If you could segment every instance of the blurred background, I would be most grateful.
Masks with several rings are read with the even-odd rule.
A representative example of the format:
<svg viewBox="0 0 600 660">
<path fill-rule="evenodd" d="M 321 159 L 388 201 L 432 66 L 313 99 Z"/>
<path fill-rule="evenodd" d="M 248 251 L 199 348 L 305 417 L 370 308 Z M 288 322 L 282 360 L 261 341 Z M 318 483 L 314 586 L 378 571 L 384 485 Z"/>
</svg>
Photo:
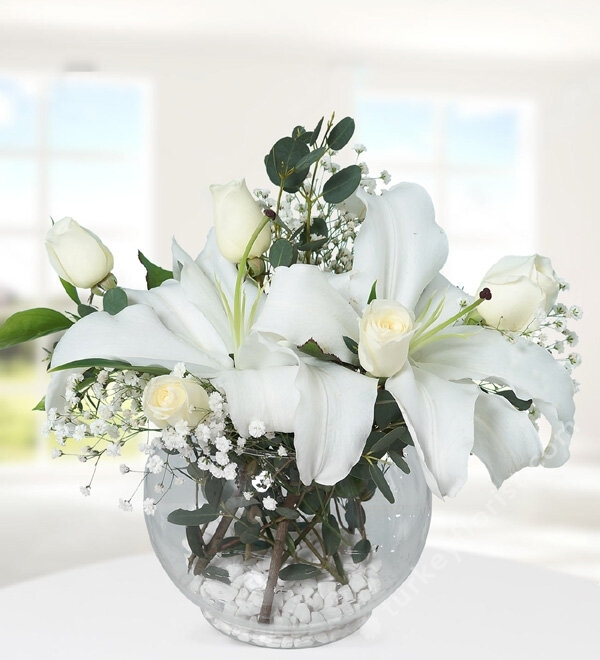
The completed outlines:
<svg viewBox="0 0 600 660">
<path fill-rule="evenodd" d="M 598 292 L 600 281 L 598 190 L 600 137 L 600 7 L 595 0 L 442 0 L 305 1 L 296 7 L 277 1 L 103 0 L 102 4 L 63 0 L 4 0 L 0 5 L 0 320 L 27 306 L 69 307 L 46 258 L 42 240 L 52 218 L 72 217 L 101 236 L 115 254 L 115 271 L 121 285 L 143 287 L 143 269 L 137 264 L 136 249 L 168 268 L 172 235 L 192 254 L 199 252 L 212 221 L 208 184 L 246 177 L 250 189 L 269 186 L 262 161 L 273 142 L 299 123 L 311 128 L 323 114 L 352 115 L 358 124 L 355 140 L 368 146 L 363 157 L 374 174 L 388 169 L 394 182 L 413 179 L 429 189 L 452 247 L 445 275 L 472 292 L 489 266 L 505 254 L 545 253 L 572 287 L 565 302 L 584 306 L 584 318 L 576 327 L 585 361 L 575 374 L 581 384 L 571 462 L 560 470 L 525 470 L 496 492 L 480 464 L 472 463 L 470 482 L 455 499 L 435 503 L 430 543 L 521 560 L 600 582 L 600 445 L 595 414 L 598 400 L 594 374 L 600 367 Z M 51 444 L 40 436 L 43 414 L 30 412 L 45 392 L 44 343 L 0 353 L 0 586 L 86 562 L 149 550 L 140 507 L 131 515 L 117 510 L 117 500 L 135 490 L 136 480 L 119 474 L 120 462 L 140 463 L 134 454 L 102 464 L 89 499 L 80 496 L 78 487 L 89 483 L 90 467 L 73 459 L 50 460 Z"/>
</svg>

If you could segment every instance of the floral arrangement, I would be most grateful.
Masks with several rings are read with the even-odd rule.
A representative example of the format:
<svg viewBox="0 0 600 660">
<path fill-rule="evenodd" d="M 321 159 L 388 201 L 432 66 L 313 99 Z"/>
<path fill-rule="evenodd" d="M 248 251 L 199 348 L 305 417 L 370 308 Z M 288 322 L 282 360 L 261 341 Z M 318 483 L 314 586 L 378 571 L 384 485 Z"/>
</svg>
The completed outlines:
<svg viewBox="0 0 600 660">
<path fill-rule="evenodd" d="M 342 553 L 358 565 L 373 554 L 363 506 L 377 491 L 392 503 L 394 497 L 386 476 L 390 468 L 410 472 L 405 453 L 413 445 L 429 488 L 437 496 L 455 495 L 466 480 L 470 454 L 480 457 L 497 486 L 523 466 L 558 466 L 567 461 L 574 416 L 572 369 L 580 360 L 572 350 L 578 338 L 566 325 L 582 311 L 556 301 L 567 285 L 557 277 L 547 257 L 506 257 L 490 268 L 473 297 L 440 275 L 448 250 L 447 237 L 435 221 L 432 201 L 421 186 L 404 183 L 379 191 L 390 182 L 387 172 L 372 178 L 360 157 L 365 147 L 355 145 L 353 163 L 341 168 L 334 160 L 353 138 L 354 122 L 349 116 L 336 123 L 333 117 L 309 132 L 300 126 L 276 142 L 265 158 L 266 172 L 276 191 L 249 191 L 243 180 L 212 187 L 215 225 L 201 254 L 194 260 L 174 241 L 172 271 L 159 267 L 139 252 L 139 260 L 146 270 L 147 291 L 119 287 L 111 253 L 98 237 L 67 217 L 53 225 L 46 238 L 48 256 L 75 308 L 68 313 L 42 308 L 16 313 L 0 329 L 0 348 L 65 330 L 52 351 L 49 367 L 52 377 L 45 400 L 47 427 L 59 444 L 53 456 L 63 456 L 67 437 L 85 443 L 78 456 L 96 467 L 103 456 L 118 456 L 126 443 L 143 439 L 142 450 L 149 456 L 141 480 L 156 476 L 156 497 L 144 499 L 144 512 L 151 516 L 167 490 L 192 480 L 196 487 L 196 503 L 170 512 L 168 522 L 186 527 L 190 573 L 228 583 L 228 572 L 212 563 L 218 553 L 268 552 L 269 572 L 258 619 L 269 623 L 276 580 L 301 580 L 328 573 L 341 585 L 349 580 Z M 540 439 L 539 418 L 547 419 L 549 439 Z M 131 509 L 131 498 L 121 500 L 122 509 Z M 92 481 L 81 490 L 89 496 Z"/>
</svg>

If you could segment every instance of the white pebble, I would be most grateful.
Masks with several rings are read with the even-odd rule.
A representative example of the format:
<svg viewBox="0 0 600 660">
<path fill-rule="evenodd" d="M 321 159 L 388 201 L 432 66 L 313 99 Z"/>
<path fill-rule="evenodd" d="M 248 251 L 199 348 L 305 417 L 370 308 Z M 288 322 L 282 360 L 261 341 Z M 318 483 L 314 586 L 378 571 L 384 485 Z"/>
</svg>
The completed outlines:
<svg viewBox="0 0 600 660">
<path fill-rule="evenodd" d="M 248 571 L 244 577 L 244 586 L 250 591 L 258 589 L 264 590 L 266 586 L 267 581 L 267 577 L 265 574 L 258 571 Z"/>
<path fill-rule="evenodd" d="M 320 642 L 322 644 L 326 644 L 333 640 L 330 639 L 330 634 L 327 632 L 320 632 L 322 633 L 318 633 L 315 637 L 316 641 Z"/>
<path fill-rule="evenodd" d="M 342 617 L 342 613 L 339 607 L 327 607 L 322 610 L 321 614 L 327 622 L 338 620 Z"/>
<path fill-rule="evenodd" d="M 353 614 L 354 614 L 355 608 L 349 603 L 343 603 L 340 605 L 340 609 L 344 615 L 349 616 Z"/>
<path fill-rule="evenodd" d="M 343 602 L 352 602 L 354 599 L 354 594 L 352 590 L 349 585 L 344 585 L 339 588 L 338 593 Z M 366 581 L 364 585 L 366 587 Z"/>
<path fill-rule="evenodd" d="M 215 580 L 206 580 L 202 586 L 201 591 L 203 596 L 210 599 L 226 602 L 233 601 L 236 597 L 237 593 L 236 589 L 229 585 Z"/>
<path fill-rule="evenodd" d="M 317 592 L 309 599 L 308 603 L 313 610 L 321 610 L 324 606 L 324 600 L 322 596 Z"/>
<path fill-rule="evenodd" d="M 358 603 L 363 604 L 367 603 L 371 598 L 372 596 L 371 592 L 367 589 L 364 589 L 357 594 L 357 599 Z"/>
<path fill-rule="evenodd" d="M 325 595 L 324 600 L 324 608 L 337 606 L 339 600 L 337 592 L 332 592 Z"/>
<path fill-rule="evenodd" d="M 248 599 L 249 595 L 249 591 L 245 588 L 243 587 L 241 588 L 240 588 L 235 599 L 238 603 L 244 602 Z"/>
<path fill-rule="evenodd" d="M 381 590 L 381 580 L 377 577 L 369 577 L 368 580 L 368 586 L 370 591 L 374 594 Z"/>
<path fill-rule="evenodd" d="M 317 585 L 318 592 L 324 599 L 327 594 L 335 592 L 337 588 L 336 582 L 330 581 L 320 581 Z"/>
<path fill-rule="evenodd" d="M 325 622 L 325 618 L 323 616 L 320 612 L 312 612 L 311 615 L 311 623 L 316 624 L 320 624 Z"/>
<path fill-rule="evenodd" d="M 260 604 L 257 604 L 249 602 L 240 602 L 239 605 L 238 614 L 245 616 L 251 617 L 255 615 L 259 614 L 261 608 Z"/>
<path fill-rule="evenodd" d="M 367 587 L 367 580 L 359 573 L 355 572 L 350 578 L 348 583 L 353 592 L 356 594 Z"/>
<path fill-rule="evenodd" d="M 314 588 L 309 585 L 304 584 L 297 588 L 295 592 L 301 595 L 306 599 L 308 599 L 312 597 L 315 592 L 316 586 L 316 584 Z"/>
<path fill-rule="evenodd" d="M 300 623 L 309 623 L 311 618 L 310 611 L 308 607 L 305 603 L 299 603 L 296 607 L 294 611 L 294 615 Z"/>
<path fill-rule="evenodd" d="M 258 590 L 256 590 L 251 592 L 248 598 L 248 602 L 249 602 L 255 605 L 262 605 L 263 599 L 263 592 Z"/>
<path fill-rule="evenodd" d="M 235 563 L 230 565 L 226 567 L 229 573 L 229 577 L 233 584 L 235 579 L 239 577 L 244 571 L 243 565 Z"/>
<path fill-rule="evenodd" d="M 236 615 L 238 608 L 235 602 L 231 601 L 224 604 L 223 613 L 228 616 L 232 617 Z"/>
<path fill-rule="evenodd" d="M 289 649 L 293 648 L 294 642 L 294 641 L 292 637 L 283 637 L 281 640 L 281 648 L 288 649 Z"/>
</svg>

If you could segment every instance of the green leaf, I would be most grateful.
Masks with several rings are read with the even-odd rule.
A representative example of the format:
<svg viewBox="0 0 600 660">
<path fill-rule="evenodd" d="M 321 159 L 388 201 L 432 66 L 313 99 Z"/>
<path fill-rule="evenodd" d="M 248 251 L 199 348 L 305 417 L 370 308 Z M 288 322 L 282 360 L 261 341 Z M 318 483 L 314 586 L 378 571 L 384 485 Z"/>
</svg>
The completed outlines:
<svg viewBox="0 0 600 660">
<path fill-rule="evenodd" d="M 218 509 L 215 508 L 208 504 L 205 504 L 198 509 L 193 510 L 177 509 L 171 512 L 167 518 L 168 522 L 179 525 L 190 526 L 198 526 L 215 520 L 220 516 Z"/>
<path fill-rule="evenodd" d="M 309 144 L 312 146 L 316 143 L 320 134 L 322 127 L 324 119 L 324 117 L 322 117 L 317 124 L 317 125 L 311 134 L 311 140 Z"/>
<path fill-rule="evenodd" d="M 355 130 L 355 121 L 350 117 L 345 117 L 332 128 L 327 138 L 327 144 L 331 150 L 338 151 L 348 144 Z"/>
<path fill-rule="evenodd" d="M 325 201 L 331 204 L 336 204 L 340 203 L 352 195 L 360 183 L 362 174 L 360 167 L 357 165 L 351 165 L 333 174 L 323 187 L 323 197 Z"/>
<path fill-rule="evenodd" d="M 306 133 L 306 129 L 302 126 L 298 125 L 292 131 L 292 137 L 295 141 L 296 140 L 303 137 Z"/>
<path fill-rule="evenodd" d="M 365 560 L 368 556 L 371 551 L 371 542 L 367 539 L 360 539 L 353 547 L 351 553 L 352 559 L 354 563 L 359 563 Z"/>
<path fill-rule="evenodd" d="M 271 265 L 275 268 L 279 266 L 283 266 L 288 267 L 297 262 L 298 252 L 294 245 L 284 238 L 278 238 L 271 246 L 269 253 L 269 260 Z"/>
<path fill-rule="evenodd" d="M 110 288 L 104 295 L 103 300 L 103 310 L 114 316 L 127 307 L 128 303 L 127 293 L 120 287 Z"/>
<path fill-rule="evenodd" d="M 370 303 L 377 298 L 376 289 L 377 281 L 374 281 L 368 298 L 367 304 L 371 304 Z"/>
<path fill-rule="evenodd" d="M 385 452 L 394 447 L 398 447 L 401 451 L 408 443 L 403 441 L 407 435 L 410 439 L 410 434 L 406 426 L 398 426 L 378 439 L 370 448 L 370 453 L 381 456 L 385 455 Z"/>
<path fill-rule="evenodd" d="M 410 469 L 403 456 L 398 452 L 393 451 L 389 451 L 388 454 L 392 461 L 406 474 L 410 474 Z"/>
<path fill-rule="evenodd" d="M 225 479 L 215 477 L 209 474 L 203 486 L 203 492 L 209 504 L 216 508 L 219 506 L 223 492 L 225 483 Z"/>
<path fill-rule="evenodd" d="M 198 482 L 203 482 L 206 477 L 206 472 L 200 470 L 196 463 L 189 463 L 186 469 L 187 472 L 192 479 Z"/>
<path fill-rule="evenodd" d="M 234 528 L 237 536 L 239 536 L 241 542 L 245 544 L 251 544 L 256 542 L 259 540 L 259 536 L 261 529 L 261 524 L 257 522 L 249 522 L 244 519 L 236 521 Z"/>
<path fill-rule="evenodd" d="M 302 251 L 310 251 L 317 250 L 323 246 L 327 242 L 329 233 L 327 223 L 323 218 L 317 217 L 312 220 L 309 231 L 310 235 L 315 237 L 306 243 L 298 245 L 298 249 Z"/>
<path fill-rule="evenodd" d="M 343 340 L 347 348 L 354 354 L 358 354 L 358 343 L 353 339 L 349 337 L 345 336 L 342 336 Z"/>
<path fill-rule="evenodd" d="M 340 363 L 340 359 L 335 355 L 324 352 L 314 339 L 311 338 L 306 342 L 302 345 L 298 347 L 300 351 L 312 357 L 325 361 L 335 362 Z"/>
<path fill-rule="evenodd" d="M 299 513 L 297 510 L 282 506 L 278 506 L 275 510 L 281 516 L 285 517 L 286 519 L 293 520 L 297 519 L 299 517 Z"/>
<path fill-rule="evenodd" d="M 216 580 L 222 582 L 226 584 L 230 584 L 229 572 L 225 569 L 220 567 L 209 565 L 202 571 L 202 575 L 207 578 Z"/>
<path fill-rule="evenodd" d="M 287 192 L 294 193 L 299 190 L 310 168 L 297 169 L 298 162 L 308 154 L 310 150 L 307 145 L 290 137 L 284 137 L 277 141 L 265 158 L 265 166 L 270 180 L 279 187 L 283 185 L 283 190 Z"/>
<path fill-rule="evenodd" d="M 330 513 L 326 520 L 322 524 L 322 534 L 325 550 L 327 555 L 333 555 L 338 549 L 341 542 L 341 536 L 338 523 L 334 515 Z"/>
<path fill-rule="evenodd" d="M 81 303 L 76 287 L 72 284 L 61 278 L 59 278 L 61 283 L 63 287 L 70 299 L 78 305 Z"/>
<path fill-rule="evenodd" d="M 359 529 L 365 525 L 366 519 L 366 515 L 363 507 L 360 501 L 356 499 L 352 499 L 347 501 L 345 508 L 345 517 L 349 526 L 354 529 Z"/>
<path fill-rule="evenodd" d="M 36 405 L 34 408 L 31 409 L 34 411 L 45 411 L 45 397 L 43 397 Z"/>
<path fill-rule="evenodd" d="M 313 578 L 321 573 L 321 569 L 315 566 L 304 564 L 290 564 L 280 570 L 279 578 L 284 581 L 303 580 Z"/>
<path fill-rule="evenodd" d="M 204 545 L 202 541 L 202 537 L 199 526 L 186 526 L 186 537 L 191 551 L 195 556 L 200 557 L 204 555 Z"/>
<path fill-rule="evenodd" d="M 529 410 L 533 402 L 532 399 L 526 400 L 521 399 L 511 390 L 501 390 L 494 392 L 494 393 L 503 397 L 514 407 L 519 411 L 524 411 Z"/>
<path fill-rule="evenodd" d="M 57 311 L 47 308 L 34 308 L 11 315 L 0 328 L 0 349 L 16 345 L 67 329 L 73 325 L 73 321 Z"/>
<path fill-rule="evenodd" d="M 371 464 L 369 468 L 370 473 L 373 480 L 383 495 L 390 503 L 394 503 L 395 500 L 393 494 L 389 485 L 383 473 L 376 464 Z"/>
<path fill-rule="evenodd" d="M 79 316 L 82 318 L 98 311 L 95 307 L 89 305 L 83 304 L 79 304 L 77 308 Z"/>
<path fill-rule="evenodd" d="M 321 159 L 324 154 L 326 153 L 327 149 L 326 147 L 321 147 L 312 151 L 297 162 L 297 169 L 309 168 L 316 162 Z"/>
<path fill-rule="evenodd" d="M 375 404 L 374 417 L 375 424 L 380 428 L 384 428 L 393 423 L 397 423 L 403 420 L 402 414 L 393 396 L 386 390 L 380 389 L 378 392 L 377 399 Z"/>
<path fill-rule="evenodd" d="M 138 251 L 138 258 L 146 270 L 146 282 L 148 290 L 158 287 L 165 281 L 173 278 L 173 272 L 165 269 L 152 263 L 141 251 Z"/>
<path fill-rule="evenodd" d="M 224 509 L 230 513 L 234 513 L 240 508 L 245 508 L 254 504 L 258 504 L 258 500 L 254 498 L 247 499 L 243 496 L 232 496 L 225 501 L 224 505 Z"/>
<path fill-rule="evenodd" d="M 135 366 L 125 361 L 114 360 L 102 358 L 85 358 L 87 359 L 78 360 L 63 364 L 50 369 L 50 373 L 70 369 L 75 369 L 91 367 L 108 368 L 123 370 L 130 370 L 138 372 L 145 373 L 152 375 L 165 375 L 171 373 L 170 370 L 159 365 Z"/>
</svg>

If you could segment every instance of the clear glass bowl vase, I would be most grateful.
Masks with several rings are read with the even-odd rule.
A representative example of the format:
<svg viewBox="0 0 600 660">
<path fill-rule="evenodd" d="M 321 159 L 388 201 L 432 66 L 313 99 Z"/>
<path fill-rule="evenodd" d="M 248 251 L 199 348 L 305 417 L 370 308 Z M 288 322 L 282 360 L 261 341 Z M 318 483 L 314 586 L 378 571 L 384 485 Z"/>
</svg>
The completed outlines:
<svg viewBox="0 0 600 660">
<path fill-rule="evenodd" d="M 199 571 L 194 564 L 187 529 L 184 525 L 168 522 L 167 516 L 176 509 L 197 509 L 206 501 L 193 480 L 185 479 L 182 485 L 171 487 L 157 504 L 154 515 L 146 517 L 148 532 L 157 557 L 171 579 L 184 595 L 199 606 L 204 616 L 216 629 L 240 641 L 270 648 L 300 648 L 327 644 L 349 635 L 365 623 L 374 608 L 394 592 L 413 570 L 425 545 L 431 517 L 431 496 L 413 448 L 409 447 L 404 455 L 411 471 L 407 475 L 393 464 L 385 474 L 394 497 L 394 504 L 385 499 L 378 489 L 370 499 L 361 502 L 371 551 L 359 562 L 353 549 L 360 535 L 342 531 L 343 540 L 336 561 L 337 579 L 327 572 L 301 579 L 277 579 L 272 595 L 268 622 L 264 623 L 264 599 L 271 563 L 271 549 L 247 545 L 244 552 L 231 552 L 232 537 L 225 537 L 221 543 L 222 552 L 216 552 L 208 565 Z M 149 474 L 145 482 L 145 497 L 157 498 L 156 492 L 162 482 L 162 475 Z M 201 531 L 207 540 L 214 534 L 218 521 L 212 521 Z M 295 561 L 303 561 L 301 545 Z"/>
</svg>

